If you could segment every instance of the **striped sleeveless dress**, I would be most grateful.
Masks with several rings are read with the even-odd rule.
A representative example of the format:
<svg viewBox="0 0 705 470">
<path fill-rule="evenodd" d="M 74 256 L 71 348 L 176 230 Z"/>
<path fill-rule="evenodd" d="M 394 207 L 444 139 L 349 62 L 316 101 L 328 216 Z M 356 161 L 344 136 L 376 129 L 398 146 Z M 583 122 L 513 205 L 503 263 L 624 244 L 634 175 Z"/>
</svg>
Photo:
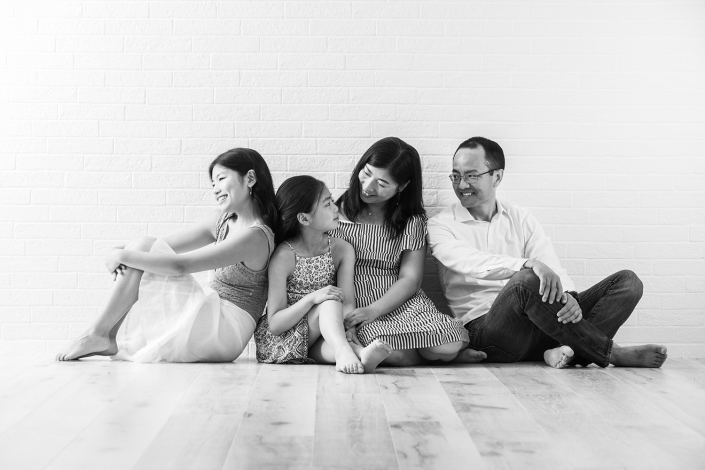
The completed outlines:
<svg viewBox="0 0 705 470">
<path fill-rule="evenodd" d="M 402 234 L 394 240 L 384 226 L 358 223 L 341 220 L 337 229 L 331 232 L 331 235 L 349 242 L 355 249 L 356 256 L 354 281 L 357 307 L 366 307 L 382 297 L 398 279 L 403 251 L 423 248 L 426 243 L 426 220 L 420 216 L 413 216 L 408 222 Z M 468 341 L 468 335 L 460 321 L 439 311 L 420 288 L 415 294 L 397 309 L 358 329 L 358 337 L 361 343 L 366 346 L 377 338 L 384 340 L 395 349 L 409 349 L 430 347 L 457 341 Z"/>
</svg>

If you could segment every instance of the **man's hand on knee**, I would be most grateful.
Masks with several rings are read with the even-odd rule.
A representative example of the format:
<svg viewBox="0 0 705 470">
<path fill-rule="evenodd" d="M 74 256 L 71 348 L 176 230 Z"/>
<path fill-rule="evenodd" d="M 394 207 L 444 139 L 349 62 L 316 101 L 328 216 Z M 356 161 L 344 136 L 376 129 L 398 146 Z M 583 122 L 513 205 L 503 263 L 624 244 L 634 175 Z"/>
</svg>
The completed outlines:
<svg viewBox="0 0 705 470">
<path fill-rule="evenodd" d="M 539 294 L 542 295 L 542 301 L 551 304 L 555 301 L 559 301 L 563 293 L 562 284 L 559 276 L 549 267 L 541 261 L 529 259 L 524 265 L 524 267 L 531 269 L 540 280 Z"/>
<path fill-rule="evenodd" d="M 564 305 L 562 309 L 557 313 L 558 321 L 565 324 L 569 322 L 576 323 L 582 319 L 582 312 L 578 302 L 573 296 L 567 293 L 563 293 L 560 300 Z"/>
</svg>

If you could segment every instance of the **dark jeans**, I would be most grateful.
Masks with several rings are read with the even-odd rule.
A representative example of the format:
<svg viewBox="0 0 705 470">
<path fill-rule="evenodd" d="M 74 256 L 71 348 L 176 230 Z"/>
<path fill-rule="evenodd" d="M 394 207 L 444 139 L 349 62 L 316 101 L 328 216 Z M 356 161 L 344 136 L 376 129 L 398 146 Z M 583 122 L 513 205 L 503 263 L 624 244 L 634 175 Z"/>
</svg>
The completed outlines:
<svg viewBox="0 0 705 470">
<path fill-rule="evenodd" d="M 515 274 L 498 295 L 488 313 L 471 321 L 466 325 L 470 338 L 469 347 L 487 353 L 486 362 L 513 362 L 525 360 L 543 360 L 543 351 L 563 345 L 571 346 L 576 355 L 571 363 L 583 365 L 594 363 L 602 367 L 608 366 L 614 335 L 631 314 L 642 296 L 643 286 L 636 274 L 628 270 L 619 271 L 586 290 L 578 294 L 583 319 L 577 323 L 563 324 L 557 320 L 557 313 L 564 305 L 559 302 L 542 302 L 539 292 L 540 281 L 532 270 L 524 269 Z"/>
</svg>

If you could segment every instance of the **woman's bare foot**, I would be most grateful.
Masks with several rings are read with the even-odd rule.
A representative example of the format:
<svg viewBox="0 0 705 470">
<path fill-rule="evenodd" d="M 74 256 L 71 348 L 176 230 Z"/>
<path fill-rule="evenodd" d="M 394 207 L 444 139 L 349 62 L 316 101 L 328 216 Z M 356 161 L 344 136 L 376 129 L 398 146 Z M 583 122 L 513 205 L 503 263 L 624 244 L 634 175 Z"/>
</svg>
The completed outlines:
<svg viewBox="0 0 705 470">
<path fill-rule="evenodd" d="M 353 351 L 349 346 L 339 348 L 335 353 L 336 365 L 336 370 L 348 374 L 360 374 L 364 373 L 364 369 L 363 365 Z"/>
<path fill-rule="evenodd" d="M 660 345 L 649 344 L 640 346 L 622 347 L 613 344 L 612 353 L 610 357 L 610 363 L 616 366 L 627 367 L 636 367 L 659 368 L 665 361 L 667 357 L 667 347 Z"/>
<path fill-rule="evenodd" d="M 118 352 L 117 344 L 114 338 L 105 337 L 89 333 L 86 333 L 63 351 L 57 354 L 56 361 L 68 361 L 96 355 L 112 356 Z"/>
<path fill-rule="evenodd" d="M 457 356 L 450 362 L 457 363 L 476 363 L 481 361 L 487 358 L 486 353 L 469 348 L 467 348 L 458 352 Z"/>
<path fill-rule="evenodd" d="M 372 373 L 380 363 L 392 353 L 392 347 L 384 341 L 378 338 L 374 340 L 360 352 L 360 358 L 363 365 L 365 373 Z"/>
<path fill-rule="evenodd" d="M 574 355 L 574 351 L 568 346 L 561 346 L 556 348 L 550 349 L 544 352 L 544 359 L 547 365 L 557 369 L 561 369 L 567 367 L 572 359 Z"/>
</svg>

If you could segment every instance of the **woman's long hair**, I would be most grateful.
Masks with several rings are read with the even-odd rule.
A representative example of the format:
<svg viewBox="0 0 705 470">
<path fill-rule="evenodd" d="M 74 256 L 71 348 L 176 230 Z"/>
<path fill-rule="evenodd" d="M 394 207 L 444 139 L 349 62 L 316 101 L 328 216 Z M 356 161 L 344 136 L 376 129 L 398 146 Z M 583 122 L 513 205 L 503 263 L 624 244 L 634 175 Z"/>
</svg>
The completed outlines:
<svg viewBox="0 0 705 470">
<path fill-rule="evenodd" d="M 413 216 L 418 215 L 425 217 L 422 192 L 422 174 L 420 158 L 416 149 L 397 137 L 387 137 L 376 142 L 365 152 L 354 168 L 350 180 L 349 187 L 336 202 L 339 208 L 343 212 L 347 219 L 353 221 L 362 212 L 361 185 L 358 176 L 366 164 L 379 168 L 387 170 L 396 184 L 401 185 L 408 182 L 407 187 L 398 195 L 387 201 L 385 208 L 385 226 L 389 231 L 393 238 L 399 237 L 406 226 L 407 221 Z"/>
<path fill-rule="evenodd" d="M 257 151 L 246 148 L 234 148 L 218 156 L 210 165 L 208 171 L 211 178 L 214 166 L 219 165 L 227 168 L 236 172 L 244 179 L 249 170 L 253 170 L 256 176 L 256 182 L 252 188 L 252 201 L 255 215 L 262 219 L 264 223 L 274 230 L 276 230 L 278 220 L 273 183 L 270 171 L 264 159 Z"/>
<path fill-rule="evenodd" d="M 325 187 L 325 183 L 317 179 L 307 175 L 291 177 L 284 181 L 276 193 L 276 205 L 279 215 L 279 223 L 275 232 L 277 244 L 298 236 L 301 230 L 301 226 L 297 217 L 299 213 L 309 213 L 314 210 Z"/>
</svg>

